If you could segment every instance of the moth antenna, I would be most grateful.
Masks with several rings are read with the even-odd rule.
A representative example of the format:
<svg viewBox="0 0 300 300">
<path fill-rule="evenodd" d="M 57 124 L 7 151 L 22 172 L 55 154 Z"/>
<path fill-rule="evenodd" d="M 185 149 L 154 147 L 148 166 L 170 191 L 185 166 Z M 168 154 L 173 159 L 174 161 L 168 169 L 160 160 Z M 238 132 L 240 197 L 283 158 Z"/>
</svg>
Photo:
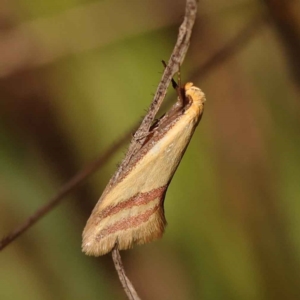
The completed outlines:
<svg viewBox="0 0 300 300">
<path fill-rule="evenodd" d="M 165 61 L 163 60 L 161 61 L 164 67 L 166 68 L 167 65 Z"/>
<path fill-rule="evenodd" d="M 172 81 L 172 86 L 177 92 L 178 88 L 179 86 L 180 88 L 180 84 L 178 87 L 178 85 L 174 79 L 172 77 L 171 83 Z M 166 62 L 163 60 L 162 59 L 162 63 L 166 69 L 167 65 Z"/>
<path fill-rule="evenodd" d="M 185 97 L 184 90 L 181 86 L 181 81 L 180 68 L 180 64 L 179 62 L 178 73 L 177 72 L 178 80 L 178 85 L 176 82 L 172 77 L 172 86 L 176 91 L 178 95 L 179 99 L 180 105 L 183 106 Z M 163 59 L 162 62 L 165 68 L 167 67 L 167 65 L 165 61 Z"/>
</svg>

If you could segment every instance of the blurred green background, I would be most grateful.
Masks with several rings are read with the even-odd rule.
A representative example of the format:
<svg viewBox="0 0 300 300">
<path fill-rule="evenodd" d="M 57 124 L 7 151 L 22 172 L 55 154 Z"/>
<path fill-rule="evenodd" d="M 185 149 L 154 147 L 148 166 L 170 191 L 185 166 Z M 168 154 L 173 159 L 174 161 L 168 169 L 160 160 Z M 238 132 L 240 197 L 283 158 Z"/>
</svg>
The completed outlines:
<svg viewBox="0 0 300 300">
<path fill-rule="evenodd" d="M 300 257 L 300 120 L 300 9 L 299 1 L 237 1 L 199 1 L 199 11 L 188 54 L 182 68 L 182 81 L 192 81 L 205 92 L 207 100 L 203 118 L 167 193 L 165 204 L 168 227 L 162 240 L 121 252 L 126 270 L 142 299 L 204 299 L 300 299 L 299 263 Z M 5 0 L 0 3 L 0 210 L 1 237 L 22 223 L 38 208 L 47 202 L 69 178 L 104 151 L 140 120 L 151 101 L 162 72 L 161 59 L 169 59 L 184 12 L 185 1 L 157 0 L 132 1 L 26 0 L 13 1 Z M 87 218 L 126 149 L 126 144 L 103 167 L 44 218 L 0 253 L 0 299 L 126 299 L 109 255 L 99 258 L 87 257 L 81 251 L 81 234 Z M 242 30 L 251 26 L 251 34 L 242 33 L 243 43 L 235 44 L 222 56 L 216 57 L 214 67 L 203 75 L 203 64 Z M 267 22 L 254 21 L 262 15 L 270 16 Z M 175 92 L 170 89 L 168 97 L 175 101 Z"/>
</svg>

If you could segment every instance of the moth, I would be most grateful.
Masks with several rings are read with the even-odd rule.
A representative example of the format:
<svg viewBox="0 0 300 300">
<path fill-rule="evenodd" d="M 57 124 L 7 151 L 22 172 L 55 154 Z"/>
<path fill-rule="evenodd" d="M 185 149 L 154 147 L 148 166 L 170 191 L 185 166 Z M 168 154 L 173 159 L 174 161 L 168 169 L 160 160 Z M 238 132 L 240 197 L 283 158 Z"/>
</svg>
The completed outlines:
<svg viewBox="0 0 300 300">
<path fill-rule="evenodd" d="M 166 224 L 166 220 L 164 212 L 164 200 L 169 185 L 196 128 L 202 116 L 204 108 L 205 96 L 201 90 L 190 82 L 185 84 L 183 88 L 179 87 L 172 81 L 179 94 L 178 100 L 169 111 L 154 124 L 150 128 L 145 139 L 138 152 L 132 157 L 126 168 L 121 173 L 118 169 L 114 176 L 117 180 L 113 184 L 109 183 L 92 212 L 83 232 L 82 250 L 88 255 L 99 256 L 110 252 L 116 244 L 119 250 L 130 249 L 133 245 L 147 243 L 159 238 L 163 235 Z"/>
</svg>

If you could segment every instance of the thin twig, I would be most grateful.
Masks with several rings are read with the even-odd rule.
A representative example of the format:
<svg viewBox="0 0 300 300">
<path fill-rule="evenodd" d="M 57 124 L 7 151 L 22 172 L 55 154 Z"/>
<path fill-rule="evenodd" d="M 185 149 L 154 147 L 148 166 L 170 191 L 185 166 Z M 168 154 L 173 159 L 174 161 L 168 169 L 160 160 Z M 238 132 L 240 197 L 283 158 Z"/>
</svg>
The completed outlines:
<svg viewBox="0 0 300 300">
<path fill-rule="evenodd" d="M 169 85 L 174 75 L 178 70 L 184 59 L 188 49 L 193 26 L 195 22 L 197 11 L 197 4 L 196 0 L 187 0 L 184 19 L 179 29 L 179 32 L 176 43 L 170 58 L 167 64 L 149 109 L 141 124 L 132 139 L 127 153 L 119 168 L 108 185 L 107 189 L 111 188 L 117 181 L 117 178 L 121 177 L 125 169 L 128 165 L 130 161 L 139 150 L 145 139 L 152 123 L 165 97 Z M 124 270 L 119 251 L 116 244 L 112 252 L 112 257 L 122 285 L 125 292 L 129 300 L 140 300 L 132 284 L 126 275 Z"/>
<path fill-rule="evenodd" d="M 151 125 L 164 99 L 169 85 L 175 73 L 178 72 L 179 68 L 183 61 L 187 52 L 190 43 L 190 39 L 192 31 L 195 21 L 197 13 L 197 0 L 187 0 L 186 3 L 185 14 L 184 19 L 179 29 L 179 32 L 175 46 L 166 67 L 165 68 L 160 82 L 158 86 L 152 102 L 149 109 L 140 126 L 134 135 L 132 140 L 128 151 L 125 158 L 122 163 L 122 165 L 127 166 L 131 158 L 135 155 L 140 148 L 144 141 Z"/>
<path fill-rule="evenodd" d="M 140 299 L 134 287 L 127 276 L 126 276 L 124 268 L 122 262 L 120 254 L 117 248 L 115 247 L 112 251 L 112 258 L 119 277 L 120 281 L 125 292 L 129 300 L 140 300 Z"/>
<path fill-rule="evenodd" d="M 149 132 L 149 129 L 160 107 L 162 102 L 165 97 L 168 87 L 175 73 L 178 72 L 179 68 L 183 61 L 187 52 L 190 42 L 191 35 L 193 26 L 195 22 L 197 11 L 197 2 L 194 0 L 186 0 L 186 6 L 184 19 L 179 29 L 179 32 L 175 46 L 168 62 L 163 73 L 161 80 L 157 88 L 154 98 L 147 114 L 144 118 L 139 128 L 135 134 L 135 138 L 139 138 L 143 136 Z M 139 145 L 144 141 L 139 139 Z"/>
<path fill-rule="evenodd" d="M 5 237 L 0 241 L 0 251 L 2 250 L 23 233 L 49 212 L 57 205 L 62 201 L 64 197 L 74 190 L 88 178 L 92 174 L 96 172 L 112 155 L 114 153 L 128 140 L 133 130 L 129 130 L 123 137 L 113 144 L 98 158 L 94 161 L 89 164 L 72 177 L 68 182 L 61 187 L 55 196 L 48 201 L 45 205 L 41 207 L 33 214 L 22 224 Z"/>
<path fill-rule="evenodd" d="M 134 132 L 138 125 L 136 125 L 129 130 L 127 134 L 120 138 L 117 143 L 112 145 L 97 159 L 86 166 L 61 187 L 57 194 L 35 212 L 23 223 L 0 241 L 0 251 L 2 250 L 33 225 L 63 200 L 63 198 L 73 191 L 91 175 L 97 171 L 130 137 L 132 132 Z M 243 29 L 230 41 L 207 60 L 202 67 L 198 68 L 192 73 L 191 78 L 202 78 L 220 64 L 224 62 L 231 57 L 246 44 L 257 30 L 263 25 L 266 18 L 260 18 L 260 19 L 252 21 Z"/>
</svg>

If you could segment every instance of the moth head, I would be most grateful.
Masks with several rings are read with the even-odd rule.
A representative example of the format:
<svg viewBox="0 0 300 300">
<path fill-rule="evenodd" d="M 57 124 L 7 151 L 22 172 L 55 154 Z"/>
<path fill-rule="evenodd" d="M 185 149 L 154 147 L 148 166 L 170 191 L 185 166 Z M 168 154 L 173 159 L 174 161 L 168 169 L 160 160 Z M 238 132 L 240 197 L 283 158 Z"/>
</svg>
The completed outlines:
<svg viewBox="0 0 300 300">
<path fill-rule="evenodd" d="M 194 86 L 192 82 L 187 82 L 184 87 L 185 93 L 186 98 L 191 99 L 189 100 L 193 102 L 196 104 L 203 105 L 206 100 L 205 96 L 201 89 L 195 86 Z"/>
</svg>

